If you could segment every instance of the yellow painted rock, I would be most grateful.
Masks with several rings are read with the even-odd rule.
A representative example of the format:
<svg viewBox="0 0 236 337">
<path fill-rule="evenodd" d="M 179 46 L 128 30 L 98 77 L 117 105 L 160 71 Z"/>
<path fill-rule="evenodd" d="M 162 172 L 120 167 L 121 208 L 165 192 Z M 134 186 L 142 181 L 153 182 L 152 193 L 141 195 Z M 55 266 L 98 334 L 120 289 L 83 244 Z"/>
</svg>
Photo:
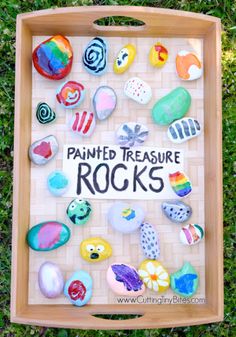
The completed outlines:
<svg viewBox="0 0 236 337">
<path fill-rule="evenodd" d="M 152 66 L 156 67 L 160 67 L 164 66 L 168 58 L 168 51 L 161 43 L 157 42 L 158 43 L 154 44 L 150 50 L 149 56 L 149 60 Z"/>
<path fill-rule="evenodd" d="M 108 258 L 112 255 L 112 249 L 110 244 L 105 240 L 101 238 L 97 237 L 92 237 L 82 241 L 80 245 L 80 253 L 83 259 L 84 259 L 89 262 L 97 262 L 102 261 Z"/>
<path fill-rule="evenodd" d="M 170 284 L 170 279 L 169 275 L 167 271 L 161 264 L 161 263 L 155 260 L 150 260 L 148 259 L 143 261 L 139 267 L 138 272 L 138 273 L 140 277 L 143 281 L 146 286 L 150 289 L 157 292 L 163 292 L 168 289 L 168 288 Z"/>
<path fill-rule="evenodd" d="M 131 44 L 127 44 L 120 50 L 114 62 L 113 69 L 116 74 L 121 74 L 125 72 L 130 66 L 133 62 L 136 55 L 136 50 L 135 46 Z"/>
</svg>

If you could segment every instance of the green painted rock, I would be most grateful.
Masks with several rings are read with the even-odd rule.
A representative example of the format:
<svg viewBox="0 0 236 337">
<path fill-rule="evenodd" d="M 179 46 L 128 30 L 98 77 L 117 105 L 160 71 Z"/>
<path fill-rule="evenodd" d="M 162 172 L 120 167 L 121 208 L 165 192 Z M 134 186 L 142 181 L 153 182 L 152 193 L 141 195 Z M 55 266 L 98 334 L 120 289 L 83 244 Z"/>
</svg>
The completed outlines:
<svg viewBox="0 0 236 337">
<path fill-rule="evenodd" d="M 50 251 L 55 249 L 65 244 L 69 240 L 70 236 L 70 230 L 65 224 L 55 221 L 50 221 L 46 222 L 40 223 L 30 229 L 27 234 L 27 241 L 29 245 L 33 250 L 40 251 Z"/>
<path fill-rule="evenodd" d="M 182 118 L 186 114 L 190 107 L 191 101 L 191 97 L 189 93 L 184 87 L 178 87 L 172 91 L 168 94 L 156 102 L 152 110 L 152 117 L 154 122 L 159 125 L 168 125 L 175 120 Z"/>
<path fill-rule="evenodd" d="M 170 277 L 171 287 L 173 291 L 183 297 L 190 297 L 194 295 L 196 293 L 198 286 L 199 277 L 194 267 L 188 262 L 186 262 L 181 269 L 174 273 L 170 275 Z"/>
</svg>

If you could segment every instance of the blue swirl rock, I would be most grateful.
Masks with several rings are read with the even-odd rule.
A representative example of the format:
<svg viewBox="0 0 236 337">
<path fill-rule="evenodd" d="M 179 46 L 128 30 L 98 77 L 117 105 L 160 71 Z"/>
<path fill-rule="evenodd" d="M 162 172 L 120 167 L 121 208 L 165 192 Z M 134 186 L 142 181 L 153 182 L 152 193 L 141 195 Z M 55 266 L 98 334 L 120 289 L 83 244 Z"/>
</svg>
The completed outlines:
<svg viewBox="0 0 236 337">
<path fill-rule="evenodd" d="M 90 41 L 85 50 L 83 55 L 82 60 L 84 67 L 90 74 L 94 75 L 99 76 L 105 73 L 107 69 L 107 45 L 105 41 L 101 38 L 100 37 L 96 37 Z"/>
</svg>

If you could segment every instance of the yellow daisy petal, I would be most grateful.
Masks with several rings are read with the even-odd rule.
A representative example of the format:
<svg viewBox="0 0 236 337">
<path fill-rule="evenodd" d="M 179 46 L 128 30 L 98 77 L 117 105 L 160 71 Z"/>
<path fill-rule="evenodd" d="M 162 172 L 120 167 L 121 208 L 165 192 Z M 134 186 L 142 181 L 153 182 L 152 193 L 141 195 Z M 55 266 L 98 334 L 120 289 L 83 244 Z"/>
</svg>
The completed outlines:
<svg viewBox="0 0 236 337">
<path fill-rule="evenodd" d="M 153 281 L 153 289 L 154 291 L 158 291 L 159 289 L 159 287 L 157 281 Z"/>
<path fill-rule="evenodd" d="M 147 271 L 151 274 L 151 275 L 155 273 L 155 270 L 154 266 L 152 262 L 148 262 L 146 266 Z"/>
<path fill-rule="evenodd" d="M 145 270 L 139 269 L 138 272 L 139 276 L 143 277 L 147 277 L 148 275 L 148 274 Z"/>
<path fill-rule="evenodd" d="M 156 269 L 156 274 L 159 276 L 164 270 L 162 266 L 158 266 Z"/>
<path fill-rule="evenodd" d="M 168 274 L 166 272 L 162 273 L 160 276 L 159 274 L 159 279 L 162 280 L 167 279 L 168 278 Z"/>
<path fill-rule="evenodd" d="M 150 279 L 147 284 L 147 287 L 150 289 L 152 289 L 152 281 Z"/>
<path fill-rule="evenodd" d="M 165 287 L 169 285 L 170 284 L 166 281 L 161 280 L 157 280 L 158 284 L 161 286 Z"/>
</svg>

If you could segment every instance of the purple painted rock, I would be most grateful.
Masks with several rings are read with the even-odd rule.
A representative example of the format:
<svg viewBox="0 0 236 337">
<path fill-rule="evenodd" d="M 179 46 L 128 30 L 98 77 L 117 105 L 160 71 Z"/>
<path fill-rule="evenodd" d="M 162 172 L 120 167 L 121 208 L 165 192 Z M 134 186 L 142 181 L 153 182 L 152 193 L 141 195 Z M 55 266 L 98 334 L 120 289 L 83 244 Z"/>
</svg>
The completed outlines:
<svg viewBox="0 0 236 337">
<path fill-rule="evenodd" d="M 38 274 L 38 282 L 40 290 L 43 295 L 48 298 L 55 298 L 59 296 L 62 292 L 64 285 L 64 279 L 61 271 L 59 267 L 55 264 L 51 262 L 44 262 L 40 267 Z"/>
</svg>

